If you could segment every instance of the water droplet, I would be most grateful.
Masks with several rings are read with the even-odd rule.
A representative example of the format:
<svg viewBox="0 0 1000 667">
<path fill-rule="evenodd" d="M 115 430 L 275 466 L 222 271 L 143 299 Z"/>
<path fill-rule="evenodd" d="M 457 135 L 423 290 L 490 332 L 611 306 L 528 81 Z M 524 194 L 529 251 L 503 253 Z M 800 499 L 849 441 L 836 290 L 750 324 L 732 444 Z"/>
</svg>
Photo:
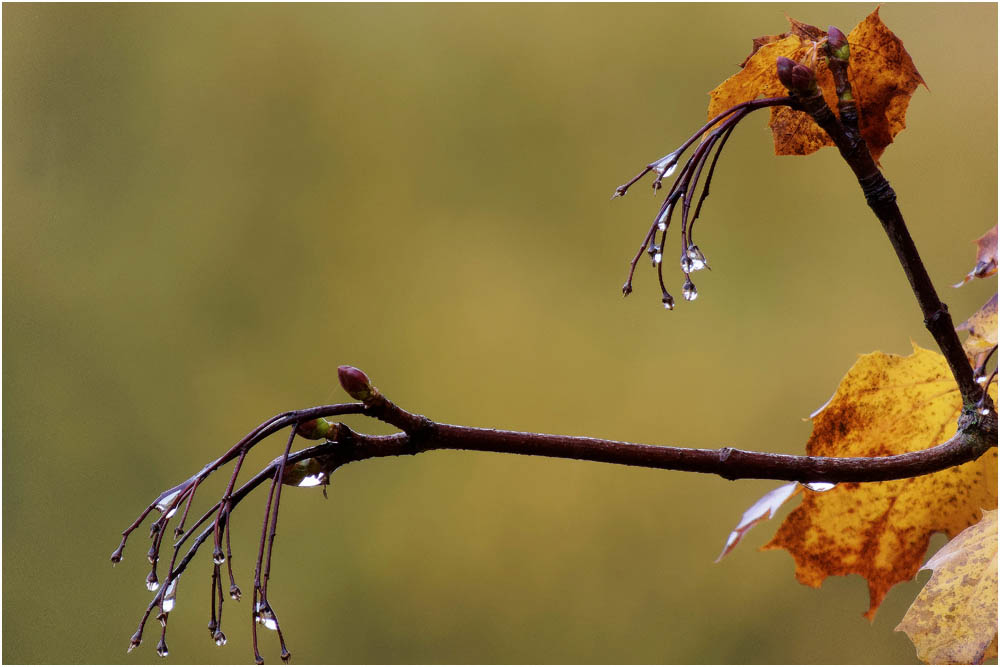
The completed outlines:
<svg viewBox="0 0 1000 667">
<path fill-rule="evenodd" d="M 141 634 L 138 630 L 130 639 L 129 645 L 127 649 L 127 653 L 130 653 L 141 644 Z"/>
<path fill-rule="evenodd" d="M 162 601 L 161 602 L 161 608 L 163 612 L 169 612 L 174 608 L 176 601 L 176 590 L 179 577 L 170 580 L 164 592 Z"/>
<path fill-rule="evenodd" d="M 803 486 L 812 491 L 817 492 L 823 492 L 828 491 L 834 488 L 837 485 L 833 483 L 821 482 L 813 482 L 811 483 L 804 483 Z"/>
<path fill-rule="evenodd" d="M 690 301 L 695 301 L 698 297 L 698 292 L 694 284 L 689 280 L 684 283 L 683 290 L 683 296 L 685 300 Z"/>
<path fill-rule="evenodd" d="M 677 157 L 676 153 L 671 153 L 658 160 L 651 165 L 652 169 L 662 178 L 666 178 L 672 175 L 677 165 Z"/>
<path fill-rule="evenodd" d="M 687 257 L 691 260 L 692 271 L 697 271 L 708 267 L 708 263 L 706 257 L 698 247 L 697 245 L 690 245 L 686 253 Z"/>
<path fill-rule="evenodd" d="M 224 633 L 218 630 L 213 637 L 216 645 L 221 647 L 227 643 L 227 639 Z"/>
<path fill-rule="evenodd" d="M 258 601 L 255 619 L 256 622 L 264 625 L 264 627 L 272 631 L 277 630 L 278 627 L 276 619 L 270 607 Z"/>
<path fill-rule="evenodd" d="M 660 215 L 657 221 L 657 228 L 661 231 L 665 231 L 667 226 L 667 220 L 670 214 L 672 207 L 672 202 L 668 204 Z"/>
<path fill-rule="evenodd" d="M 984 416 L 988 416 L 991 412 L 989 408 L 983 408 L 979 410 L 979 413 Z"/>
<path fill-rule="evenodd" d="M 240 588 L 236 585 L 232 583 L 229 593 L 231 598 L 236 601 L 240 601 L 242 594 Z"/>
<path fill-rule="evenodd" d="M 162 513 L 166 511 L 180 493 L 180 488 L 168 494 L 156 502 L 155 508 Z M 173 515 L 173 511 L 168 514 L 168 517 Z"/>
<path fill-rule="evenodd" d="M 976 377 L 975 378 L 975 382 L 980 384 L 985 382 L 987 378 L 988 377 L 984 374 Z"/>
<path fill-rule="evenodd" d="M 213 555 L 212 559 L 214 564 L 220 565 L 225 563 L 226 557 L 220 549 L 213 552 Z"/>
<path fill-rule="evenodd" d="M 169 653 L 168 648 L 164 639 L 161 639 L 157 646 L 156 651 L 158 656 L 162 658 L 167 657 Z"/>
<path fill-rule="evenodd" d="M 653 255 L 653 259 L 652 259 L 654 266 L 660 264 L 662 261 L 662 253 L 657 253 Z"/>
<path fill-rule="evenodd" d="M 662 298 L 662 302 L 666 310 L 673 310 L 675 303 L 673 297 L 668 294 L 664 294 Z"/>
<path fill-rule="evenodd" d="M 285 664 L 289 663 L 291 656 L 290 652 L 287 651 L 287 649 L 283 649 L 280 657 Z"/>
<path fill-rule="evenodd" d="M 157 578 L 155 574 L 151 572 L 148 576 L 146 580 L 146 588 L 150 591 L 156 591 L 159 587 L 159 583 Z"/>
<path fill-rule="evenodd" d="M 685 255 L 681 257 L 680 264 L 681 270 L 685 273 L 689 273 L 694 271 L 693 262 L 690 258 Z"/>
<path fill-rule="evenodd" d="M 167 626 L 168 618 L 168 613 L 161 611 L 156 617 L 161 626 L 165 628 Z"/>
<path fill-rule="evenodd" d="M 312 487 L 317 486 L 323 483 L 325 479 L 325 475 L 322 473 L 318 473 L 320 474 L 310 475 L 305 477 L 299 482 L 298 487 Z"/>
<path fill-rule="evenodd" d="M 166 513 L 166 518 L 170 518 L 175 514 L 176 514 L 177 509 L 176 507 L 171 509 Z"/>
</svg>

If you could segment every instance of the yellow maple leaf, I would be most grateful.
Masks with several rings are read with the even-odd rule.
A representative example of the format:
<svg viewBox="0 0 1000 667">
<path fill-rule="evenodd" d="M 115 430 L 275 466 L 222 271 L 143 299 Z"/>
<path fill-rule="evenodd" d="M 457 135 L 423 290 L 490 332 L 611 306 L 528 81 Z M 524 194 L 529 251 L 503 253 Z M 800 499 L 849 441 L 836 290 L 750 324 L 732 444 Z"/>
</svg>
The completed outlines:
<svg viewBox="0 0 1000 667">
<path fill-rule="evenodd" d="M 976 356 L 993 348 L 998 342 L 998 303 L 997 294 L 994 294 L 981 308 L 964 322 L 956 327 L 957 330 L 969 330 L 969 336 L 963 345 L 968 356 Z"/>
<path fill-rule="evenodd" d="M 978 523 L 964 530 L 937 552 L 922 569 L 933 569 L 933 574 L 895 630 L 906 632 L 917 649 L 918 657 L 925 662 L 940 664 L 981 664 L 985 658 L 996 656 L 998 617 L 997 511 L 987 511 Z"/>
<path fill-rule="evenodd" d="M 876 161 L 899 132 L 905 128 L 905 114 L 910 98 L 917 87 L 924 82 L 900 40 L 882 23 L 877 9 L 852 30 L 848 38 L 851 53 L 848 74 L 860 116 L 860 131 Z M 786 35 L 770 36 L 754 40 L 754 51 L 744 63 L 742 69 L 710 92 L 709 119 L 735 104 L 752 100 L 760 96 L 770 97 L 786 95 L 787 91 L 776 76 L 776 59 L 783 56 L 811 66 L 828 105 L 836 112 L 837 100 L 832 75 L 823 61 L 820 43 L 825 37 L 824 31 L 789 18 L 792 28 Z M 771 111 L 770 125 L 777 155 L 806 155 L 833 143 L 826 134 L 807 114 L 784 107 L 774 107 Z"/>
<path fill-rule="evenodd" d="M 941 531 L 952 537 L 981 518 L 981 510 L 997 508 L 997 450 L 993 449 L 977 460 L 929 475 L 877 483 L 843 483 L 824 493 L 805 492 L 804 502 L 789 515 L 764 549 L 786 548 L 795 559 L 797 580 L 817 588 L 828 575 L 860 574 L 867 579 L 871 603 L 865 616 L 871 620 L 891 586 L 911 579 L 917 573 L 933 533 Z M 878 457 L 923 450 L 943 442 L 953 435 L 963 402 L 943 355 L 915 346 L 912 354 L 906 357 L 878 352 L 862 355 L 841 382 L 833 398 L 813 418 L 813 431 L 806 448 L 808 455 Z M 991 385 L 991 396 L 996 396 L 996 384 Z"/>
</svg>

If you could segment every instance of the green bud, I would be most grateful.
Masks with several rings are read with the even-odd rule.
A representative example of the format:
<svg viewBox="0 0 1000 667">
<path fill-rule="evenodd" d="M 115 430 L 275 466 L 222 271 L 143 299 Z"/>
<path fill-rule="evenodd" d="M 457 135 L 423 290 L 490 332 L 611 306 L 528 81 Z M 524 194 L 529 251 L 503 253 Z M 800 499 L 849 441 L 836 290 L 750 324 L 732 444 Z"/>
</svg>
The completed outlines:
<svg viewBox="0 0 1000 667">
<path fill-rule="evenodd" d="M 336 426 L 324 418 L 318 418 L 299 424 L 297 431 L 297 435 L 312 440 L 327 439 Z"/>
</svg>

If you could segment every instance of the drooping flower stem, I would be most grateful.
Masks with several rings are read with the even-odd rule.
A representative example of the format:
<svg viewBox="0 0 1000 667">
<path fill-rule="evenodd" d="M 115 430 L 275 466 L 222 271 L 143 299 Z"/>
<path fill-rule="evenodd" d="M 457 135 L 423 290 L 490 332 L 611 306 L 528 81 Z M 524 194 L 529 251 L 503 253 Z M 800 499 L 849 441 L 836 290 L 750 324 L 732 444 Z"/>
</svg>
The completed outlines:
<svg viewBox="0 0 1000 667">
<path fill-rule="evenodd" d="M 742 110 L 751 111 L 774 106 L 791 105 L 795 103 L 794 99 L 790 97 L 778 97 L 774 98 L 763 98 L 738 104 L 722 112 L 710 120 L 690 137 L 673 152 L 657 161 L 649 164 L 633 178 L 616 189 L 611 199 L 625 195 L 631 186 L 661 163 L 668 166 L 674 164 L 685 151 L 706 132 L 720 121 L 734 113 Z"/>
<path fill-rule="evenodd" d="M 754 110 L 781 105 L 795 106 L 794 98 L 768 98 L 739 104 L 717 115 L 672 153 L 650 164 L 632 180 L 617 189 L 614 197 L 623 196 L 629 187 L 652 170 L 658 173 L 653 183 L 654 190 L 659 189 L 662 178 L 671 175 L 679 158 L 692 143 L 713 128 L 687 161 L 673 183 L 634 257 L 630 260 L 626 280 L 621 290 L 626 297 L 632 292 L 632 283 L 638 262 L 644 253 L 648 252 L 656 269 L 663 304 L 668 310 L 673 309 L 674 301 L 665 284 L 663 276 L 663 262 L 666 237 L 678 201 L 682 201 L 681 224 L 681 266 L 685 274 L 685 299 L 697 294 L 689 278 L 691 267 L 707 268 L 704 257 L 691 240 L 691 226 L 699 214 L 721 151 L 736 125 Z M 694 217 L 689 220 L 689 213 L 701 174 L 713 150 L 718 144 Z M 693 261 L 689 256 L 689 248 L 696 257 Z M 656 243 L 656 235 L 659 230 L 661 239 Z"/>
</svg>

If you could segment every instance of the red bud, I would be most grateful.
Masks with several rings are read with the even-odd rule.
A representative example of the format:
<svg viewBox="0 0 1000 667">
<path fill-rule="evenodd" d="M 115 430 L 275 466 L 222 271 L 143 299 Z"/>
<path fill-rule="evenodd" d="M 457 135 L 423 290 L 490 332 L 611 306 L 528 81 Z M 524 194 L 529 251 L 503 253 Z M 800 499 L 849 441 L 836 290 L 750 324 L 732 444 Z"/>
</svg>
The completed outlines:
<svg viewBox="0 0 1000 667">
<path fill-rule="evenodd" d="M 812 69 L 802 64 L 793 61 L 784 57 L 777 58 L 777 74 L 780 81 L 790 92 L 797 93 L 804 93 L 813 91 L 816 87 L 815 75 Z"/>
<path fill-rule="evenodd" d="M 796 63 L 789 58 L 781 56 L 777 58 L 777 75 L 780 81 L 786 88 L 791 89 L 792 87 L 791 73 Z"/>
<path fill-rule="evenodd" d="M 372 385 L 370 380 L 364 372 L 354 367 L 345 365 L 338 368 L 338 377 L 343 388 L 353 399 L 366 402 L 371 400 L 378 395 L 377 389 Z"/>
<path fill-rule="evenodd" d="M 831 57 L 841 60 L 847 60 L 849 57 L 849 48 L 847 39 L 843 32 L 834 26 L 828 27 L 827 48 Z"/>
</svg>

